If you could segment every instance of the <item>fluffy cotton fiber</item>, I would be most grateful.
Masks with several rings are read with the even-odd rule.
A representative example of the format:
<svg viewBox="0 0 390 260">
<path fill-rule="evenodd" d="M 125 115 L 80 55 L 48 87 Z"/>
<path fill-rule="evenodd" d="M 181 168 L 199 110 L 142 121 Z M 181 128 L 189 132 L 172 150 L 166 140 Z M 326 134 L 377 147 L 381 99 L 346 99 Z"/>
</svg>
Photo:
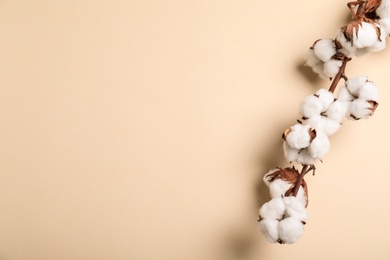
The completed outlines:
<svg viewBox="0 0 390 260">
<path fill-rule="evenodd" d="M 331 39 L 321 39 L 314 44 L 313 49 L 315 56 L 319 58 L 321 61 L 326 62 L 330 60 L 336 53 L 336 47 L 335 42 Z"/>
</svg>

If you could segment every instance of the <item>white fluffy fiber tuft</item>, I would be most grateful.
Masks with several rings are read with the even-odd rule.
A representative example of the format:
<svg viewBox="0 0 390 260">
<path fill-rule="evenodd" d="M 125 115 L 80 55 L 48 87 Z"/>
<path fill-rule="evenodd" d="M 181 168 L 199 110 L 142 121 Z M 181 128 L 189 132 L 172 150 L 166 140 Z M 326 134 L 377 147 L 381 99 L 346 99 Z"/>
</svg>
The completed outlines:
<svg viewBox="0 0 390 260">
<path fill-rule="evenodd" d="M 271 197 L 274 198 L 279 198 L 285 195 L 286 191 L 291 188 L 291 184 L 286 181 L 280 179 L 276 179 L 270 183 L 269 188 L 269 192 Z"/>
<path fill-rule="evenodd" d="M 290 147 L 285 141 L 283 144 L 283 149 L 284 155 L 287 161 L 290 162 L 295 161 L 298 157 L 300 150 L 301 149 L 297 149 Z"/>
<path fill-rule="evenodd" d="M 324 88 L 320 89 L 315 93 L 319 96 L 319 98 L 323 105 L 323 107 L 322 111 L 326 110 L 334 100 L 334 96 L 333 93 L 326 89 L 322 89 Z"/>
<path fill-rule="evenodd" d="M 295 242 L 303 235 L 304 231 L 304 226 L 302 222 L 298 219 L 293 217 L 289 217 L 280 221 L 278 230 L 279 234 L 279 237 L 284 243 L 291 244 Z"/>
<path fill-rule="evenodd" d="M 341 29 L 340 29 L 337 34 L 336 39 L 341 45 L 343 47 L 338 51 L 349 57 L 351 57 L 355 55 L 356 51 L 356 47 L 352 46 L 352 43 L 346 39 L 344 34 Z"/>
<path fill-rule="evenodd" d="M 306 147 L 310 144 L 311 138 L 309 133 L 310 129 L 310 126 L 306 125 L 298 124 L 296 124 L 290 128 L 291 131 L 287 134 L 286 139 L 286 141 L 290 147 L 297 149 L 301 149 Z"/>
<path fill-rule="evenodd" d="M 288 196 L 283 198 L 283 201 L 285 205 L 285 216 L 290 217 L 292 217 L 296 218 L 301 221 L 306 221 L 307 217 L 307 211 L 305 207 L 306 206 L 302 204 L 300 200 L 293 196 Z"/>
<path fill-rule="evenodd" d="M 346 86 L 340 86 L 338 91 L 337 98 L 338 100 L 343 101 L 351 101 L 355 99 L 356 97 L 352 95 Z"/>
<path fill-rule="evenodd" d="M 368 48 L 369 51 L 374 52 L 378 52 L 384 50 L 386 46 L 387 34 L 387 30 L 379 24 L 377 26 L 380 30 L 380 37 L 373 45 Z"/>
<path fill-rule="evenodd" d="M 359 91 L 359 98 L 372 101 L 379 102 L 379 93 L 378 89 L 375 84 L 369 81 L 368 81 L 362 85 Z"/>
<path fill-rule="evenodd" d="M 370 23 L 364 22 L 363 21 L 359 27 L 358 33 L 356 35 L 356 31 L 354 28 L 353 39 L 353 43 L 355 47 L 360 49 L 362 48 L 371 47 L 377 42 L 378 38 L 377 29 L 376 25 Z"/>
<path fill-rule="evenodd" d="M 321 61 L 326 62 L 330 60 L 336 53 L 336 46 L 335 42 L 331 39 L 322 39 L 318 41 L 317 41 L 314 46 L 313 49 L 314 53 Z"/>
<path fill-rule="evenodd" d="M 313 67 L 320 63 L 321 63 L 321 61 L 315 54 L 313 49 L 309 49 L 309 50 L 306 57 L 306 61 L 305 65 L 308 66 Z"/>
<path fill-rule="evenodd" d="M 315 137 L 309 146 L 308 149 L 309 154 L 314 158 L 316 158 L 320 160 L 328 153 L 330 146 L 330 142 L 327 135 L 326 136 L 325 132 L 318 130 Z"/>
<path fill-rule="evenodd" d="M 334 78 L 339 71 L 340 68 L 342 64 L 342 61 L 340 60 L 332 59 L 326 62 L 325 61 L 324 68 L 324 73 L 327 77 L 332 78 Z"/>
<path fill-rule="evenodd" d="M 323 111 L 324 105 L 318 97 L 314 95 L 309 95 L 304 98 L 300 104 L 299 108 L 299 112 L 302 116 L 306 118 L 310 118 L 311 116 L 320 114 Z"/>
<path fill-rule="evenodd" d="M 295 161 L 300 164 L 305 165 L 314 165 L 316 161 L 316 158 L 313 158 L 309 153 L 307 149 L 302 149 L 299 153 L 297 159 Z"/>
<path fill-rule="evenodd" d="M 366 76 L 354 76 L 356 77 L 349 78 L 347 82 L 346 81 L 346 86 L 351 94 L 356 97 L 359 97 L 359 92 L 361 87 L 368 81 L 368 77 Z"/>
<path fill-rule="evenodd" d="M 328 117 L 320 115 L 315 115 L 304 121 L 303 122 L 304 125 L 309 125 L 313 128 L 320 131 L 325 131 L 326 135 L 330 136 L 337 132 L 341 126 L 339 121 L 336 121 Z"/>
<path fill-rule="evenodd" d="M 382 17 L 381 21 L 384 18 L 390 18 L 390 1 L 388 0 L 382 0 L 380 6 L 376 9 L 376 13 L 381 19 Z"/>
<path fill-rule="evenodd" d="M 278 241 L 279 237 L 279 222 L 278 220 L 270 219 L 263 219 L 258 223 L 259 227 L 259 228 L 264 235 L 267 241 L 272 242 L 270 243 L 275 243 Z"/>
<path fill-rule="evenodd" d="M 329 79 L 329 78 L 324 72 L 324 62 L 323 64 L 322 62 L 312 67 L 312 70 L 316 73 L 322 78 L 325 79 Z"/>
<path fill-rule="evenodd" d="M 379 22 L 381 26 L 381 27 L 384 31 L 385 38 L 390 32 L 390 17 L 388 18 L 383 18 L 379 20 Z"/>
<path fill-rule="evenodd" d="M 268 202 L 262 205 L 262 206 L 259 210 L 259 214 L 261 218 L 266 219 L 278 219 L 278 220 L 282 219 L 286 209 L 284 200 L 280 197 L 276 197 L 274 198 L 273 198 Z"/>
<path fill-rule="evenodd" d="M 344 118 L 346 117 L 349 110 L 350 103 L 349 101 L 345 101 L 341 99 L 337 99 L 336 101 L 331 104 L 326 112 L 327 115 L 329 119 L 336 121 L 341 123 Z"/>
<path fill-rule="evenodd" d="M 350 118 L 353 119 L 366 119 L 373 115 L 372 106 L 372 105 L 365 100 L 363 99 L 359 98 L 355 100 L 351 103 L 349 114 L 350 112 Z"/>
</svg>

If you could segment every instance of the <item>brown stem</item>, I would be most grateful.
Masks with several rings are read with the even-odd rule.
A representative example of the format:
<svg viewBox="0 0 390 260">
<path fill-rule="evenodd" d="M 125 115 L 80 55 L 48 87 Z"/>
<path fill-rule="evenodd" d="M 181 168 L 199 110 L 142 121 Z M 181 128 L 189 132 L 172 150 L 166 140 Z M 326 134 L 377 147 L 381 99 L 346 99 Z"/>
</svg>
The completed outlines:
<svg viewBox="0 0 390 260">
<path fill-rule="evenodd" d="M 358 9 L 356 13 L 356 17 L 355 21 L 356 20 L 361 18 L 363 14 L 364 8 L 363 8 L 366 1 L 365 0 L 361 0 L 363 1 L 360 1 Z"/>
<path fill-rule="evenodd" d="M 342 64 L 339 70 L 339 71 L 334 78 L 329 89 L 329 91 L 333 93 L 335 90 L 341 78 L 345 78 L 345 76 L 344 74 L 347 62 L 348 62 L 352 59 L 345 56 L 342 59 Z"/>
<path fill-rule="evenodd" d="M 296 196 L 299 190 L 300 186 L 301 186 L 305 175 L 309 170 L 310 169 L 308 165 L 304 165 L 302 169 L 299 177 L 296 183 L 295 184 L 294 190 L 292 196 Z"/>
<path fill-rule="evenodd" d="M 362 3 L 364 3 L 364 0 L 358 0 L 360 1 L 350 2 L 346 5 L 349 7 L 349 8 L 352 14 L 353 19 L 356 20 L 358 19 L 358 15 L 361 15 L 362 11 L 361 10 Z M 360 5 L 357 12 L 356 14 L 353 8 L 358 5 Z"/>
</svg>

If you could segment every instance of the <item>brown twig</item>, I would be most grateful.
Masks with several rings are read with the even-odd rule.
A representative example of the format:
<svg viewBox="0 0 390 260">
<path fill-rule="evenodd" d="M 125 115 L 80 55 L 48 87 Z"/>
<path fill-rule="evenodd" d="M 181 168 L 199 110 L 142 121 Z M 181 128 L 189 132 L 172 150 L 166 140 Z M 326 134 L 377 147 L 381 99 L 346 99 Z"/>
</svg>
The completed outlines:
<svg viewBox="0 0 390 260">
<path fill-rule="evenodd" d="M 300 186 L 301 186 L 305 175 L 310 171 L 311 167 L 310 166 L 310 169 L 308 165 L 304 165 L 302 169 L 299 177 L 296 183 L 295 184 L 295 185 L 292 196 L 296 196 L 299 190 Z"/>
<path fill-rule="evenodd" d="M 345 79 L 347 77 L 344 75 L 347 62 L 348 62 L 352 59 L 345 56 L 343 56 L 342 60 L 342 64 L 339 70 L 339 71 L 334 78 L 329 89 L 329 91 L 333 93 L 335 90 L 341 78 Z"/>
</svg>

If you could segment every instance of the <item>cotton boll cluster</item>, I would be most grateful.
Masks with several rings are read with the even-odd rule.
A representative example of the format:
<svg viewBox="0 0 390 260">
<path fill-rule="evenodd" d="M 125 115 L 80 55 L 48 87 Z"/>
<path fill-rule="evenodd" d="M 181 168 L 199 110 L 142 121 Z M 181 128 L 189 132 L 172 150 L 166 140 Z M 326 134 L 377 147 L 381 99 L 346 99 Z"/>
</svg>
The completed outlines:
<svg viewBox="0 0 390 260">
<path fill-rule="evenodd" d="M 378 89 L 374 83 L 370 82 L 366 76 L 358 76 L 349 79 L 346 83 L 345 87 L 340 88 L 339 95 L 341 100 L 348 102 L 349 109 L 347 114 L 348 118 L 356 120 L 361 119 L 366 119 L 372 116 L 378 105 L 379 99 L 379 93 Z"/>
<path fill-rule="evenodd" d="M 304 234 L 304 225 L 307 218 L 307 212 L 305 207 L 296 197 L 288 196 L 286 197 L 279 197 L 273 198 L 259 209 L 259 228 L 265 236 L 268 241 L 274 243 L 278 242 L 282 244 L 287 243 L 289 244 L 294 243 Z"/>
<path fill-rule="evenodd" d="M 274 168 L 264 175 L 264 181 L 269 188 L 270 194 L 272 199 L 263 205 L 259 210 L 259 220 L 258 224 L 261 231 L 269 242 L 275 243 L 277 242 L 282 244 L 287 243 L 291 244 L 295 242 L 303 235 L 304 229 L 303 227 L 307 218 L 307 213 L 306 208 L 308 204 L 308 194 L 306 182 L 303 180 L 295 197 L 291 196 L 300 175 L 298 171 L 293 167 L 287 168 Z"/>
<path fill-rule="evenodd" d="M 336 39 L 336 43 L 338 47 L 338 51 L 348 57 L 356 56 L 360 56 L 365 54 L 369 52 L 378 52 L 382 50 L 386 47 L 386 39 L 387 34 L 386 30 L 382 26 L 380 22 L 365 22 L 361 20 L 357 20 L 350 23 L 340 29 L 337 34 Z"/>
<path fill-rule="evenodd" d="M 322 160 L 329 150 L 330 146 L 330 142 L 328 137 L 332 135 L 340 128 L 341 120 L 345 117 L 346 111 L 341 101 L 336 102 L 332 93 L 325 89 L 320 89 L 315 94 L 307 96 L 304 98 L 299 107 L 299 113 L 301 114 L 303 121 L 289 128 L 284 132 L 283 137 L 284 141 L 283 145 L 284 155 L 289 162 L 295 161 L 300 164 L 307 165 L 313 165 L 318 160 Z"/>
<path fill-rule="evenodd" d="M 282 197 L 287 196 L 293 193 L 293 190 L 298 179 L 300 175 L 298 171 L 293 167 L 288 167 L 286 168 L 277 168 L 273 169 L 266 173 L 263 179 L 265 183 L 268 187 L 271 198 L 278 198 Z M 308 204 L 308 195 L 307 186 L 305 180 L 302 183 L 302 189 L 300 188 L 297 193 L 296 198 L 306 207 Z"/>
<path fill-rule="evenodd" d="M 308 54 L 306 58 L 306 65 L 311 67 L 314 72 L 318 73 L 321 77 L 326 79 L 329 78 L 333 78 L 337 73 L 342 65 L 342 61 L 337 57 L 337 49 L 336 42 L 331 39 L 323 39 L 316 41 L 310 49 Z"/>
</svg>

